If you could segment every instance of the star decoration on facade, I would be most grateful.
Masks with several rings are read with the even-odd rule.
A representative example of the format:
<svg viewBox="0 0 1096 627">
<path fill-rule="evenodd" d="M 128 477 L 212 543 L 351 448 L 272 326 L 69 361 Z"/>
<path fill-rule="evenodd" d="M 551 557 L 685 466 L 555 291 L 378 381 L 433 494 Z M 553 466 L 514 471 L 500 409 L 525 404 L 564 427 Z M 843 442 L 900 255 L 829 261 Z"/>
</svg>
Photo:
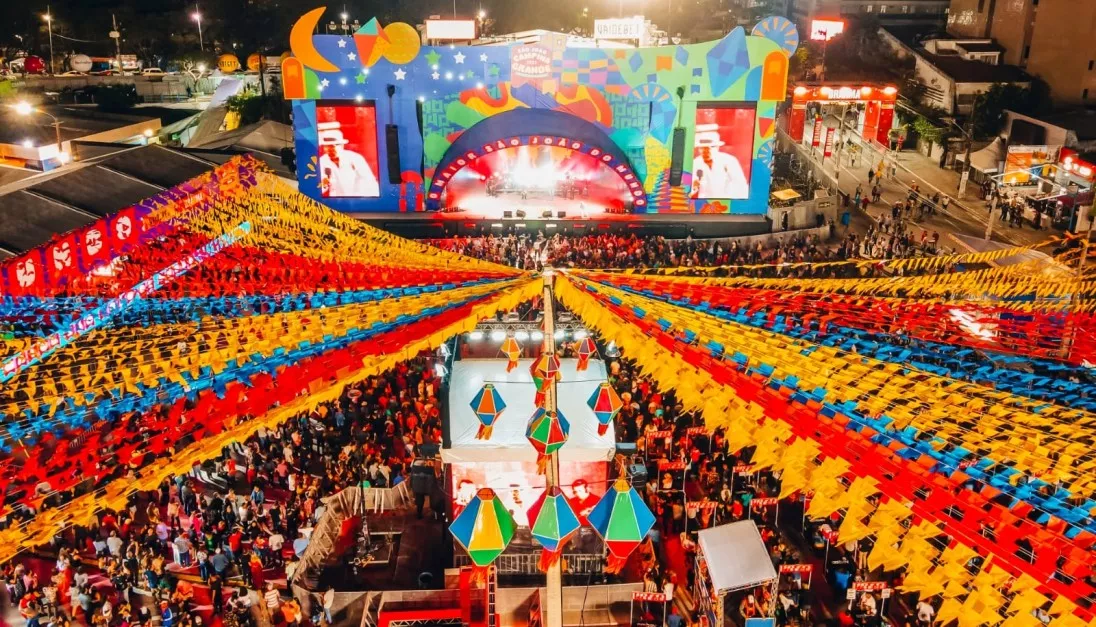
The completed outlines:
<svg viewBox="0 0 1096 627">
<path fill-rule="evenodd" d="M 321 80 L 320 85 L 325 88 L 329 86 L 329 80 L 325 78 Z"/>
<path fill-rule="evenodd" d="M 339 48 L 345 48 L 347 44 L 346 40 L 344 39 L 339 39 L 337 43 Z"/>
<path fill-rule="evenodd" d="M 356 54 L 352 52 L 347 55 L 349 60 L 352 61 L 356 59 Z"/>
<path fill-rule="evenodd" d="M 364 74 L 358 74 L 355 78 L 357 84 L 363 84 L 366 82 L 366 78 Z"/>
<path fill-rule="evenodd" d="M 465 60 L 465 56 L 462 52 L 458 52 L 454 57 L 455 62 L 458 64 L 463 64 Z"/>
<path fill-rule="evenodd" d="M 406 73 L 401 67 L 401 69 L 397 69 L 394 73 L 395 79 L 398 80 L 404 80 L 406 75 Z"/>
<path fill-rule="evenodd" d="M 440 60 L 441 56 L 437 51 L 432 49 L 424 56 L 427 60 L 428 64 L 432 66 L 437 64 Z"/>
<path fill-rule="evenodd" d="M 484 53 L 480 55 L 480 61 L 486 63 L 488 60 L 488 56 Z"/>
<path fill-rule="evenodd" d="M 436 71 L 434 71 L 431 75 L 433 80 L 439 80 L 440 76 L 440 73 Z"/>
</svg>

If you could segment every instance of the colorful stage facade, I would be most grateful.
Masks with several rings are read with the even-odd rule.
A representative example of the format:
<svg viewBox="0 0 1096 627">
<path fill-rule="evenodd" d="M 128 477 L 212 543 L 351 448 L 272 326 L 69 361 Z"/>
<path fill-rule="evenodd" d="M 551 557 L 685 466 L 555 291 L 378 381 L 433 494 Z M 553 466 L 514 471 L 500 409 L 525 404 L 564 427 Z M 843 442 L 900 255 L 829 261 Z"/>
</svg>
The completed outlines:
<svg viewBox="0 0 1096 627">
<path fill-rule="evenodd" d="M 293 106 L 299 190 L 341 212 L 360 213 L 459 210 L 481 215 L 505 208 L 552 209 L 571 213 L 694 213 L 761 214 L 766 213 L 777 104 L 787 96 L 788 59 L 799 43 L 795 27 L 783 17 L 765 18 L 747 34 L 740 26 L 718 41 L 637 49 L 568 48 L 565 36 L 547 37 L 537 44 L 482 46 L 424 46 L 416 29 L 404 23 L 382 25 L 374 18 L 351 36 L 313 34 L 323 8 L 305 14 L 290 34 L 293 56 L 283 62 L 284 93 Z"/>
</svg>

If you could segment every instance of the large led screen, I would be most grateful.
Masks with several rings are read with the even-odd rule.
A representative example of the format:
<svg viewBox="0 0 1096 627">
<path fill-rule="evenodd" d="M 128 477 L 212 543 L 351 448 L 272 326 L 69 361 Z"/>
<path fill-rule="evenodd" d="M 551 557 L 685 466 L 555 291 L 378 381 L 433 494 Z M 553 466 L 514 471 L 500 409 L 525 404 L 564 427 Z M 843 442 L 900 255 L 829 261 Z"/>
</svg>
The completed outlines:
<svg viewBox="0 0 1096 627">
<path fill-rule="evenodd" d="M 319 151 L 318 160 L 321 193 L 324 198 L 378 197 L 380 193 L 378 171 L 376 114 L 374 104 L 319 104 L 316 109 L 318 144 Z"/>
<path fill-rule="evenodd" d="M 700 199 L 745 199 L 749 197 L 751 168 L 755 131 L 755 109 L 751 106 L 699 106 L 696 112 L 691 198 Z"/>
</svg>

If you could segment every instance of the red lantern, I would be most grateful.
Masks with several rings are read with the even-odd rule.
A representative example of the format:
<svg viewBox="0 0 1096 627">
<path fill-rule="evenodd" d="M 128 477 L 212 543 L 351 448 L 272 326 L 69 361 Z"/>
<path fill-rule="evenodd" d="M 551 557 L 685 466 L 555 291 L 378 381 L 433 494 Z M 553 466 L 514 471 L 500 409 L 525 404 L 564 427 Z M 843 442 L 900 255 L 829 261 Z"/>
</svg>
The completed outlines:
<svg viewBox="0 0 1096 627">
<path fill-rule="evenodd" d="M 596 346 L 591 338 L 585 337 L 576 345 L 576 352 L 578 359 L 576 367 L 576 371 L 584 371 L 587 369 L 589 360 L 597 351 Z"/>
</svg>

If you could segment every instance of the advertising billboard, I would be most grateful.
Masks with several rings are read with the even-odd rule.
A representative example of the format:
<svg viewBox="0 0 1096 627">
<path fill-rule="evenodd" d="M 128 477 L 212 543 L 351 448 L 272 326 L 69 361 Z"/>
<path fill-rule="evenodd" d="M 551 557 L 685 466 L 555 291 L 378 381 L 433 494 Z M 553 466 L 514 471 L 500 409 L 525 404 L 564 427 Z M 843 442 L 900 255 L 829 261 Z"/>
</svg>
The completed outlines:
<svg viewBox="0 0 1096 627">
<path fill-rule="evenodd" d="M 811 23 L 810 39 L 816 41 L 827 41 L 844 32 L 845 26 L 845 22 L 840 20 L 813 19 Z"/>
<path fill-rule="evenodd" d="M 755 133 L 755 109 L 753 105 L 700 105 L 696 110 L 691 199 L 743 199 L 749 197 L 751 168 Z"/>
<path fill-rule="evenodd" d="M 622 40 L 639 40 L 644 37 L 645 29 L 645 19 L 641 15 L 636 17 L 622 18 L 599 19 L 595 20 L 594 29 L 594 39 Z"/>
<path fill-rule="evenodd" d="M 427 40 L 448 41 L 470 41 L 477 39 L 477 25 L 476 20 L 442 19 L 427 19 L 425 23 L 425 36 Z"/>
<path fill-rule="evenodd" d="M 1030 183 L 1033 175 L 1040 176 L 1047 176 L 1046 167 L 1054 163 L 1054 150 L 1047 146 L 1012 145 L 1008 146 L 1003 179 L 1005 184 L 1014 185 Z"/>
<path fill-rule="evenodd" d="M 316 108 L 318 144 L 318 166 L 321 194 L 325 198 L 350 198 L 377 197 L 381 193 L 379 188 L 376 113 L 373 103 L 357 104 L 339 104 L 321 103 Z"/>
</svg>

